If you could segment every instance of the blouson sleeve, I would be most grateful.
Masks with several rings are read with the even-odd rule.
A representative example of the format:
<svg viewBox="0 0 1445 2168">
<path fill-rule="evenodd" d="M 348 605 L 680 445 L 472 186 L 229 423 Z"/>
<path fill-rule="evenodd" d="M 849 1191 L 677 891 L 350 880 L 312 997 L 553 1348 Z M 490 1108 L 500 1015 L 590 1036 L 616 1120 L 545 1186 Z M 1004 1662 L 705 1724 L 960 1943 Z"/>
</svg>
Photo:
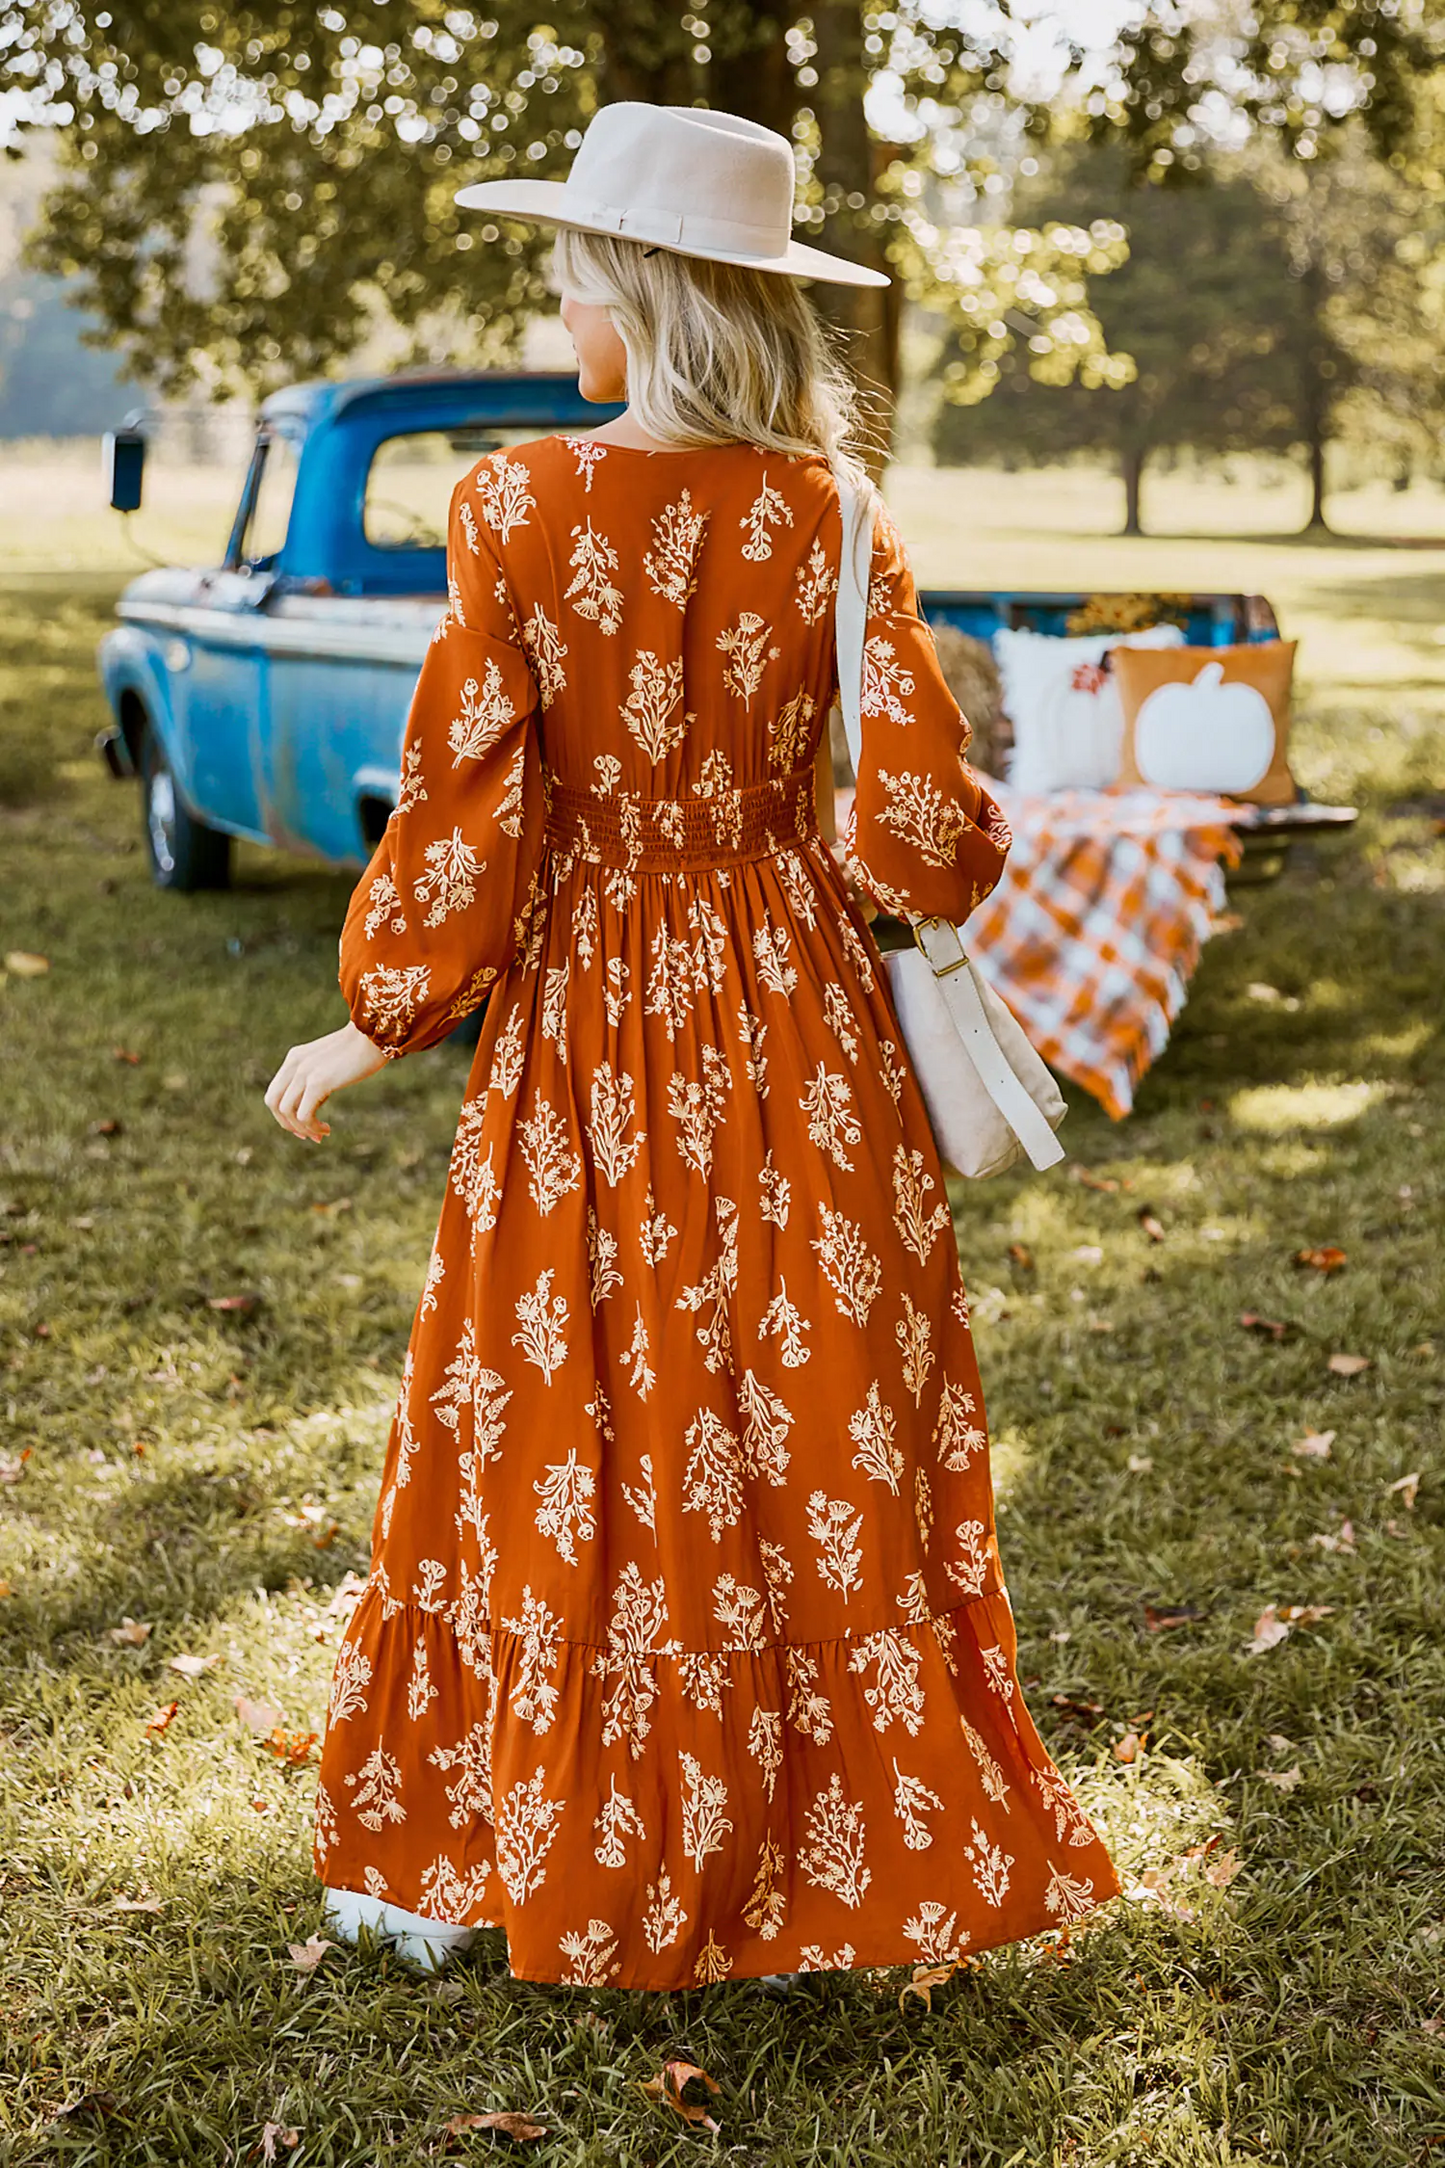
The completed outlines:
<svg viewBox="0 0 1445 2168">
<path fill-rule="evenodd" d="M 340 983 L 355 1024 L 391 1057 L 436 1043 L 476 1006 L 522 945 L 535 901 L 545 810 L 536 719 L 540 695 L 519 636 L 502 569 L 467 501 L 471 476 L 453 495 L 448 538 L 449 605 L 430 646 L 414 693 L 403 742 L 399 802 L 349 905 L 340 945 Z"/>
<path fill-rule="evenodd" d="M 1012 838 L 1003 813 L 975 777 L 964 756 L 971 733 L 942 675 L 930 630 L 919 612 L 916 589 L 901 538 L 886 511 L 880 508 L 876 524 L 868 597 L 861 703 L 862 760 L 845 845 L 845 864 L 854 878 L 884 909 L 896 915 L 964 920 L 998 883 Z"/>
</svg>

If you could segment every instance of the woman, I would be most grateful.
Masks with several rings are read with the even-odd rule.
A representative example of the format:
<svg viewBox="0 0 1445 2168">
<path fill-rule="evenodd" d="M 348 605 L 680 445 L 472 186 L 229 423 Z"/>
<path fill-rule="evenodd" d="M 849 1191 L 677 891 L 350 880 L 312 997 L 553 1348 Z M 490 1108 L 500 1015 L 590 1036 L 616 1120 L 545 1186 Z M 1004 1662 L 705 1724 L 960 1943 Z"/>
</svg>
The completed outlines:
<svg viewBox="0 0 1445 2168">
<path fill-rule="evenodd" d="M 449 606 L 420 677 L 403 748 L 400 802 L 346 917 L 340 971 L 353 1022 L 287 1058 L 267 1101 L 295 1135 L 321 1139 L 325 1098 L 486 1008 L 383 1473 L 371 1575 L 339 1651 L 318 1801 L 316 1857 L 337 1929 L 369 1924 L 436 1958 L 481 1923 L 504 1925 L 516 1977 L 661 1989 L 790 1971 L 950 1959 L 1078 1918 L 1117 1888 L 1107 1855 L 1045 1752 L 1022 1704 L 997 1551 L 977 1372 L 940 1165 L 865 921 L 817 828 L 814 782 L 835 682 L 832 632 L 848 402 L 797 279 L 871 275 L 790 241 L 793 159 L 781 137 L 719 114 L 613 105 L 596 118 L 566 184 L 486 183 L 461 199 L 557 222 L 556 275 L 586 397 L 629 405 L 590 437 L 557 436 L 485 457 L 452 500 Z M 896 911 L 964 917 L 998 880 L 1009 834 L 964 761 L 965 725 L 941 678 L 898 535 L 880 516 L 870 582 L 863 758 L 846 862 L 860 891 Z"/>
</svg>

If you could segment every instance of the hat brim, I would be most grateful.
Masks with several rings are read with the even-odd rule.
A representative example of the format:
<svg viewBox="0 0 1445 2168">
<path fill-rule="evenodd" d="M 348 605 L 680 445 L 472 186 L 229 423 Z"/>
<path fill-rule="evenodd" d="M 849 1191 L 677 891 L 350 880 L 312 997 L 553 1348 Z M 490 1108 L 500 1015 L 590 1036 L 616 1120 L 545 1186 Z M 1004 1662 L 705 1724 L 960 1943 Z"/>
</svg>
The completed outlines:
<svg viewBox="0 0 1445 2168">
<path fill-rule="evenodd" d="M 561 182 L 520 179 L 477 182 L 457 192 L 455 202 L 463 208 L 489 211 L 496 215 L 632 240 L 690 258 L 719 262 L 774 274 L 860 287 L 881 287 L 893 283 L 887 274 L 792 239 L 783 254 L 765 258 L 754 253 L 736 253 L 655 239 L 637 228 L 620 235 L 615 223 L 590 219 L 567 207 L 565 185 Z"/>
</svg>

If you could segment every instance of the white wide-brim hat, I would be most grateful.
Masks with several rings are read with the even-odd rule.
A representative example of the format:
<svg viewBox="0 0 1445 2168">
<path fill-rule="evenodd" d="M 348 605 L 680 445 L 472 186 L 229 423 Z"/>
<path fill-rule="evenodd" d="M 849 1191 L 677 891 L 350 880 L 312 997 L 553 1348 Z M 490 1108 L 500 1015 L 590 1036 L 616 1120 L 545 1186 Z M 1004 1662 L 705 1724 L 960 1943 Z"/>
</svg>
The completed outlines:
<svg viewBox="0 0 1445 2168">
<path fill-rule="evenodd" d="M 797 277 L 860 286 L 888 285 L 887 274 L 796 241 L 791 232 L 795 179 L 793 151 L 784 136 L 749 120 L 713 110 L 622 101 L 603 106 L 590 122 L 565 182 L 507 178 L 476 183 L 456 193 L 462 207 L 594 233 L 616 235 L 687 256 Z"/>
</svg>

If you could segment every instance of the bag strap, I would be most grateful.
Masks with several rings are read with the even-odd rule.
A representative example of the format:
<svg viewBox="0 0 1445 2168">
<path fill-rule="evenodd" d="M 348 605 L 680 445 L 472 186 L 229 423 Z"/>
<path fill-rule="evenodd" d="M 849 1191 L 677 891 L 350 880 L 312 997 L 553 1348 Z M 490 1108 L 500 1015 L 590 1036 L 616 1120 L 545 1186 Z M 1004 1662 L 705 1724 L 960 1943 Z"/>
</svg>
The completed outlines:
<svg viewBox="0 0 1445 2168">
<path fill-rule="evenodd" d="M 987 1094 L 1037 1170 L 1056 1164 L 1066 1155 L 1051 1128 L 1009 1063 L 989 1022 L 979 981 L 956 926 L 943 919 L 912 919 L 915 938 L 933 971 L 952 1021 Z M 876 492 L 835 469 L 842 520 L 842 544 L 835 610 L 835 631 L 840 703 L 856 783 L 862 765 L 861 704 L 868 587 L 877 504 Z"/>
<path fill-rule="evenodd" d="M 975 966 L 965 952 L 957 926 L 945 920 L 913 920 L 916 942 L 930 964 L 951 1019 L 974 1064 L 980 1081 L 1035 1169 L 1041 1171 L 1061 1161 L 1066 1155 L 1051 1127 L 1007 1059 L 989 1019 Z"/>
<path fill-rule="evenodd" d="M 842 521 L 842 545 L 838 586 L 835 604 L 835 634 L 840 704 L 855 781 L 861 769 L 861 696 L 869 579 L 877 498 L 869 485 L 861 485 L 841 470 L 835 469 Z"/>
</svg>

